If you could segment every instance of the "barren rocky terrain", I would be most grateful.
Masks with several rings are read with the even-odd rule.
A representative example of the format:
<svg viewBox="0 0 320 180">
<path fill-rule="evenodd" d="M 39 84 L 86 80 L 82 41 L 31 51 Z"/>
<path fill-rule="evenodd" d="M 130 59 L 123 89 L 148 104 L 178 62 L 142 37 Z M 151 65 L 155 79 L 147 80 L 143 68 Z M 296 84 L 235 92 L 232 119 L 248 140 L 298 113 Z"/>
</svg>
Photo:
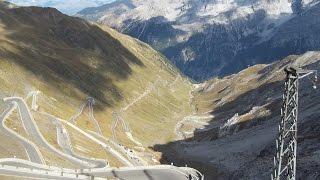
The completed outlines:
<svg viewBox="0 0 320 180">
<path fill-rule="evenodd" d="M 289 56 L 282 60 L 269 65 L 259 65 L 253 66 L 244 70 L 239 73 L 220 79 L 216 79 L 209 81 L 197 86 L 197 89 L 193 92 L 194 96 L 194 106 L 196 106 L 193 116 L 182 130 L 182 132 L 193 132 L 192 134 L 183 139 L 166 144 L 156 145 L 155 148 L 163 153 L 162 162 L 173 162 L 180 165 L 186 164 L 192 167 L 200 168 L 205 175 L 206 179 L 269 179 L 271 174 L 275 152 L 275 141 L 278 131 L 278 126 L 280 122 L 280 109 L 282 101 L 282 95 L 284 88 L 284 82 L 285 74 L 283 70 L 285 66 L 292 65 L 309 69 L 319 70 L 320 56 L 319 52 L 309 52 L 300 56 Z M 319 100 L 320 94 L 319 89 L 313 89 L 313 77 L 300 80 L 300 90 L 298 136 L 298 159 L 297 171 L 298 179 L 318 179 L 320 176 L 320 153 L 319 149 L 320 141 Z M 319 86 L 319 81 L 315 83 Z M 200 119 L 202 123 L 197 123 Z"/>
</svg>

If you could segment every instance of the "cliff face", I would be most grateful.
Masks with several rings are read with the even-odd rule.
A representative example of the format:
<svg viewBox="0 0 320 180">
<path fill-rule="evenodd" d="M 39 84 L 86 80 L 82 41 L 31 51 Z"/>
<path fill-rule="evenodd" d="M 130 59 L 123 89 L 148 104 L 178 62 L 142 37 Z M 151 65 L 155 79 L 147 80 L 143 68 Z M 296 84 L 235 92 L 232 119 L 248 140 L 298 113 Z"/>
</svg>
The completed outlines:
<svg viewBox="0 0 320 180">
<path fill-rule="evenodd" d="M 236 74 L 220 79 L 211 80 L 199 85 L 197 90 L 193 92 L 193 103 L 195 107 L 195 113 L 183 120 L 179 130 L 180 134 L 184 134 L 183 139 L 154 147 L 163 153 L 162 162 L 173 162 L 180 165 L 185 164 L 203 171 L 207 179 L 269 179 L 273 165 L 273 157 L 275 153 L 275 142 L 278 132 L 278 126 L 280 122 L 280 113 L 285 74 L 283 70 L 285 66 L 293 64 L 306 69 L 319 70 L 319 52 L 309 52 L 300 56 L 290 56 L 280 61 L 267 65 L 255 65 Z M 310 76 L 309 78 L 301 79 L 299 89 L 298 151 L 297 170 L 298 179 L 319 179 L 320 158 L 318 146 L 320 145 L 319 134 L 320 124 L 318 120 L 320 116 L 319 111 L 319 89 L 313 89 L 314 77 Z M 319 85 L 319 81 L 314 84 Z"/>
<path fill-rule="evenodd" d="M 77 14 L 78 16 L 113 27 L 120 31 L 147 43 L 164 54 L 170 60 L 185 74 L 198 81 L 209 79 L 213 76 L 222 76 L 238 72 L 249 66 L 261 63 L 269 63 L 292 54 L 300 54 L 310 50 L 319 50 L 319 39 L 316 34 L 319 30 L 318 16 L 320 7 L 316 1 L 303 1 L 301 13 L 292 13 L 296 5 L 286 1 L 221 1 L 211 0 L 201 1 L 185 0 L 173 1 L 167 0 L 159 2 L 159 1 L 120 0 L 113 3 L 95 8 L 87 8 Z"/>
</svg>

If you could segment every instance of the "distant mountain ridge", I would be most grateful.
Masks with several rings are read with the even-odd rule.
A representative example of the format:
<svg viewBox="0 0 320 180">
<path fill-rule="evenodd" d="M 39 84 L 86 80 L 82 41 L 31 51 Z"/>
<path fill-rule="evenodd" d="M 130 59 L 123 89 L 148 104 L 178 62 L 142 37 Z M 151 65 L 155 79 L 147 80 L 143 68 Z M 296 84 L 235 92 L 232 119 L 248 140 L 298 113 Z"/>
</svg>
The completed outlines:
<svg viewBox="0 0 320 180">
<path fill-rule="evenodd" d="M 313 31 L 309 35 L 304 32 L 301 32 L 305 35 L 299 38 L 303 41 L 308 41 L 309 38 L 315 36 L 314 32 L 318 32 L 320 26 L 316 25 L 319 6 L 317 1 L 306 0 L 302 2 L 303 10 L 292 10 L 297 6 L 287 0 L 278 0 L 265 1 L 261 0 L 249 1 L 231 0 L 233 1 L 215 0 L 166 0 L 162 1 L 148 0 L 144 1 L 138 0 L 119 0 L 119 1 L 96 8 L 88 8 L 81 11 L 76 15 L 84 18 L 111 26 L 122 32 L 126 33 L 147 43 L 164 54 L 169 59 L 181 69 L 183 73 L 196 80 L 200 81 L 209 79 L 213 76 L 222 76 L 237 72 L 249 66 L 259 63 L 268 63 L 291 54 L 302 53 L 308 50 L 315 50 L 319 49 L 317 38 L 312 44 L 296 43 L 296 38 L 290 39 L 278 39 L 285 29 L 288 32 L 286 36 L 291 36 L 290 32 L 296 34 L 300 31 L 297 27 L 289 25 L 294 21 Z M 257 49 L 264 49 L 269 53 L 266 55 Z M 276 52 L 270 54 L 271 50 Z"/>
</svg>

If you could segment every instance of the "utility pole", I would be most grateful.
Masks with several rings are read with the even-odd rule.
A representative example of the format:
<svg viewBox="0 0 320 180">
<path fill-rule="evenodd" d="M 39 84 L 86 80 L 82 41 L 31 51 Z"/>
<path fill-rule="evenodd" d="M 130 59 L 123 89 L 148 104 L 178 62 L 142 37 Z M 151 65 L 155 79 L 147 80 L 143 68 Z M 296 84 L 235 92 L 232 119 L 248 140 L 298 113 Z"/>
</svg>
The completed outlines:
<svg viewBox="0 0 320 180">
<path fill-rule="evenodd" d="M 279 127 L 279 134 L 276 140 L 276 154 L 274 158 L 274 165 L 273 172 L 271 175 L 271 180 L 280 180 L 284 179 L 289 180 L 296 180 L 297 152 L 297 138 L 298 106 L 299 88 L 298 90 L 299 80 L 311 74 L 315 74 L 315 82 L 317 79 L 317 72 L 313 70 L 298 70 L 294 68 L 290 67 L 285 69 L 286 74 L 285 85 L 285 90 L 283 96 L 283 104 L 281 108 L 281 121 Z M 314 83 L 314 89 L 316 87 Z"/>
</svg>

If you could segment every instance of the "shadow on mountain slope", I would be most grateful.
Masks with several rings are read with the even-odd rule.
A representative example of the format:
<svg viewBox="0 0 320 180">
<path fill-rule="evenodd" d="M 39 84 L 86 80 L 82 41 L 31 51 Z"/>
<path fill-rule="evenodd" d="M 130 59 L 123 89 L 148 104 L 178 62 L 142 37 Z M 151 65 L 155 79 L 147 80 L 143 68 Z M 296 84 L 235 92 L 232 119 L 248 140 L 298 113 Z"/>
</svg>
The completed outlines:
<svg viewBox="0 0 320 180">
<path fill-rule="evenodd" d="M 231 178 L 230 174 L 234 173 L 224 164 L 227 158 L 231 161 L 236 159 L 235 164 L 240 164 L 244 165 L 240 157 L 245 157 L 249 159 L 246 162 L 253 161 L 260 154 L 263 149 L 265 144 L 260 144 L 261 148 L 255 152 L 249 152 L 250 146 L 242 147 L 238 147 L 238 149 L 230 149 L 234 146 L 230 144 L 225 144 L 222 142 L 231 137 L 235 139 L 232 141 L 240 141 L 239 137 L 234 137 L 235 134 L 241 131 L 246 131 L 251 128 L 255 127 L 256 128 L 265 124 L 269 120 L 280 114 L 277 108 L 280 108 L 279 100 L 267 106 L 267 108 L 272 108 L 272 113 L 264 117 L 253 119 L 249 121 L 239 122 L 235 125 L 231 125 L 228 129 L 229 132 L 223 137 L 219 137 L 220 127 L 237 112 L 241 115 L 249 112 L 252 107 L 266 104 L 266 101 L 262 100 L 265 97 L 261 97 L 261 101 L 257 100 L 252 101 L 252 97 L 254 100 L 254 95 L 262 93 L 269 90 L 273 91 L 274 90 L 269 88 L 276 86 L 281 82 L 275 82 L 260 87 L 257 89 L 249 91 L 241 95 L 234 100 L 223 105 L 212 112 L 215 116 L 204 129 L 207 129 L 205 131 L 196 129 L 192 138 L 188 138 L 184 140 L 181 140 L 162 145 L 156 145 L 153 147 L 155 150 L 163 153 L 161 160 L 161 163 L 169 163 L 174 162 L 174 164 L 182 166 L 187 165 L 197 169 L 203 173 L 207 179 L 220 179 Z M 214 162 L 212 162 L 212 154 L 210 151 L 217 152 Z M 193 153 L 187 152 L 190 147 L 198 149 Z M 275 136 L 275 132 L 267 142 L 273 142 Z M 269 153 L 267 158 L 273 158 L 273 153 Z M 246 157 L 252 154 L 252 158 Z M 275 131 L 275 127 L 271 130 Z M 203 156 L 207 153 L 207 157 Z M 198 148 L 195 146 L 199 145 Z"/>
<path fill-rule="evenodd" d="M 8 8 L 0 6 L 0 31 L 3 27 L 4 36 L 0 40 L 0 57 L 6 59 L 11 60 L 28 70 L 50 84 L 58 90 L 63 91 L 68 95 L 76 95 L 75 87 L 83 93 L 94 98 L 99 100 L 97 107 L 101 109 L 107 106 L 111 106 L 116 102 L 122 99 L 120 90 L 113 83 L 113 81 L 128 79 L 132 71 L 130 65 L 133 64 L 143 67 L 144 65 L 141 61 L 117 40 L 108 33 L 97 26 L 89 23 L 81 19 L 67 16 L 52 8 L 25 7 L 21 8 Z"/>
<path fill-rule="evenodd" d="M 275 147 L 275 139 L 277 135 L 277 130 L 280 119 L 280 110 L 282 101 L 283 85 L 283 74 L 281 78 L 271 82 L 267 81 L 257 88 L 252 90 L 247 91 L 239 95 L 234 99 L 220 106 L 216 106 L 211 113 L 215 117 L 202 129 L 195 129 L 193 137 L 160 145 L 156 145 L 152 148 L 162 153 L 161 163 L 173 163 L 182 166 L 186 164 L 201 171 L 205 174 L 205 179 L 269 179 L 271 172 Z M 319 138 L 320 134 L 320 124 L 319 120 L 320 116 L 319 106 L 320 98 L 320 91 L 315 91 L 312 87 L 310 80 L 300 81 L 300 97 L 298 141 L 298 161 L 297 172 L 298 178 L 309 179 L 319 179 L 320 158 L 318 149 L 320 142 Z M 251 111 L 256 107 L 263 107 L 263 111 Z M 319 63 L 310 65 L 309 69 L 314 69 L 314 67 L 319 67 Z M 237 117 L 236 123 L 228 123 L 233 117 Z"/>
</svg>

